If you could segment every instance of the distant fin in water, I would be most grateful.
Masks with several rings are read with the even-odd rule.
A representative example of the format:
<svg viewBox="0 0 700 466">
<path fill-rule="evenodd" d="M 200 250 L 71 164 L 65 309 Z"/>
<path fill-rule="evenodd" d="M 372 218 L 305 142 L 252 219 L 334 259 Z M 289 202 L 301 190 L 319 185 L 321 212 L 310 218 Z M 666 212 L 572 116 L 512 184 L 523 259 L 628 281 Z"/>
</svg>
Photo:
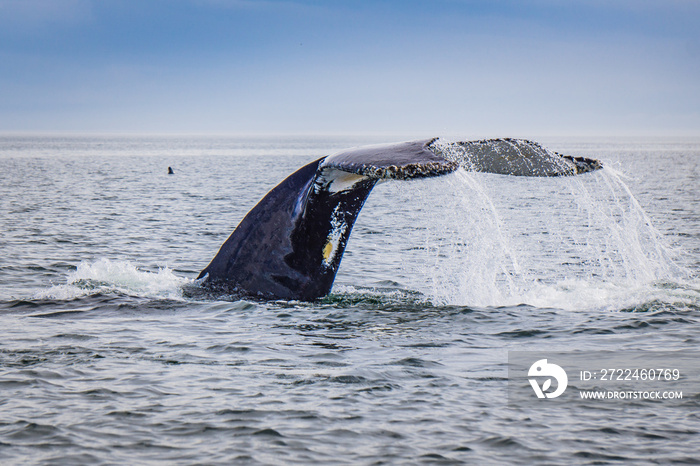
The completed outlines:
<svg viewBox="0 0 700 466">
<path fill-rule="evenodd" d="M 365 201 L 378 181 L 391 179 L 402 180 L 440 176 L 454 171 L 461 166 L 468 170 L 531 176 L 547 176 L 570 175 L 586 171 L 567 158 L 545 150 L 535 143 L 518 140 L 493 140 L 462 143 L 440 143 L 435 138 L 389 145 L 371 146 L 345 151 L 319 159 L 299 169 L 270 191 L 246 216 L 223 245 L 212 261 L 199 275 L 203 286 L 227 293 L 253 296 L 265 299 L 293 299 L 310 301 L 324 296 L 330 292 L 353 226 Z M 600 162 L 584 159 L 591 167 Z M 513 170 L 507 170 L 509 164 L 513 164 Z"/>
<path fill-rule="evenodd" d="M 174 174 L 174 172 L 172 168 L 170 167 L 168 167 L 168 174 L 170 175 Z"/>
</svg>

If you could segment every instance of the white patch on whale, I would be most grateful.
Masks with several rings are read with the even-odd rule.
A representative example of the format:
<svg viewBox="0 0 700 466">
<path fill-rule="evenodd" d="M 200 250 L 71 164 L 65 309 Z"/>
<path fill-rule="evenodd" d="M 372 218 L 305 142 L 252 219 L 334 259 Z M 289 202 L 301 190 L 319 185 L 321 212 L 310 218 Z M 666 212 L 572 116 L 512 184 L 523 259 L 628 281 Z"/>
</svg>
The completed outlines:
<svg viewBox="0 0 700 466">
<path fill-rule="evenodd" d="M 339 248 L 340 243 L 345 233 L 348 226 L 344 219 L 342 214 L 339 209 L 338 205 L 334 210 L 331 217 L 331 230 L 328 236 L 322 251 L 323 255 L 323 266 L 330 267 Z"/>
</svg>

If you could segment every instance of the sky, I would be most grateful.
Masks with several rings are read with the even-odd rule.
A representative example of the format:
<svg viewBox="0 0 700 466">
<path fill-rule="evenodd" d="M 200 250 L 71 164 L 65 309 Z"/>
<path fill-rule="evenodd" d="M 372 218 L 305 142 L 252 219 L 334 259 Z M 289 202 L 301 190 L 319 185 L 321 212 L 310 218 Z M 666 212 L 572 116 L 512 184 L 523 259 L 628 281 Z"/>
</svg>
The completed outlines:
<svg viewBox="0 0 700 466">
<path fill-rule="evenodd" d="M 0 0 L 0 133 L 335 134 L 410 134 L 478 137 L 555 135 L 570 136 L 700 136 L 700 0 L 363 0 Z"/>
</svg>

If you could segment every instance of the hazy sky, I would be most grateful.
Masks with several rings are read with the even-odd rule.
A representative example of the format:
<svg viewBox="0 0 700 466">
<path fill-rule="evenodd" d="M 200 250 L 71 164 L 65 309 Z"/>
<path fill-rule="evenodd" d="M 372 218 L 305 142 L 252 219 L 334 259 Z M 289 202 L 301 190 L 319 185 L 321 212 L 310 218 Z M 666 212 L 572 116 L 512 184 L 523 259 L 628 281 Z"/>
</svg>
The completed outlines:
<svg viewBox="0 0 700 466">
<path fill-rule="evenodd" d="M 700 0 L 428 0 L 424 1 L 266 0 L 0 0 L 0 132 L 219 133 L 400 133 L 473 136 L 604 135 L 700 135 Z"/>
</svg>

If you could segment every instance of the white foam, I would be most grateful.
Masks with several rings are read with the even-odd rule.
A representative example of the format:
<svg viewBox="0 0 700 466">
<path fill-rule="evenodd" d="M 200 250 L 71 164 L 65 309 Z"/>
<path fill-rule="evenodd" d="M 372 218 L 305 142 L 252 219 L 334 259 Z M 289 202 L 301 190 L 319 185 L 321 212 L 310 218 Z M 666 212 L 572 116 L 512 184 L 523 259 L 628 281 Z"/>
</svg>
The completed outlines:
<svg viewBox="0 0 700 466">
<path fill-rule="evenodd" d="M 101 259 L 92 263 L 84 261 L 79 264 L 75 272 L 69 274 L 66 284 L 56 285 L 35 295 L 36 299 L 57 299 L 66 300 L 88 295 L 107 292 L 118 292 L 134 296 L 165 299 L 182 299 L 181 287 L 186 284 L 191 283 L 191 279 L 176 276 L 168 267 L 161 268 L 156 272 L 142 271 L 128 261 L 112 261 L 108 259 Z"/>
<path fill-rule="evenodd" d="M 511 305 L 526 304 L 543 308 L 555 308 L 569 310 L 601 310 L 610 311 L 624 309 L 632 309 L 640 305 L 653 302 L 672 304 L 677 307 L 685 305 L 697 305 L 700 301 L 700 284 L 691 285 L 696 289 L 689 288 L 688 284 L 660 282 L 630 284 L 600 281 L 590 281 L 578 279 L 566 279 L 551 285 L 533 283 L 529 289 L 523 291 L 520 296 L 510 296 L 510 302 L 505 302 L 501 305 Z"/>
<path fill-rule="evenodd" d="M 351 285 L 337 285 L 333 287 L 333 295 L 361 295 L 369 297 L 377 297 L 384 298 L 405 296 L 406 292 L 402 290 L 394 289 L 386 289 L 367 287 L 358 287 Z"/>
</svg>

